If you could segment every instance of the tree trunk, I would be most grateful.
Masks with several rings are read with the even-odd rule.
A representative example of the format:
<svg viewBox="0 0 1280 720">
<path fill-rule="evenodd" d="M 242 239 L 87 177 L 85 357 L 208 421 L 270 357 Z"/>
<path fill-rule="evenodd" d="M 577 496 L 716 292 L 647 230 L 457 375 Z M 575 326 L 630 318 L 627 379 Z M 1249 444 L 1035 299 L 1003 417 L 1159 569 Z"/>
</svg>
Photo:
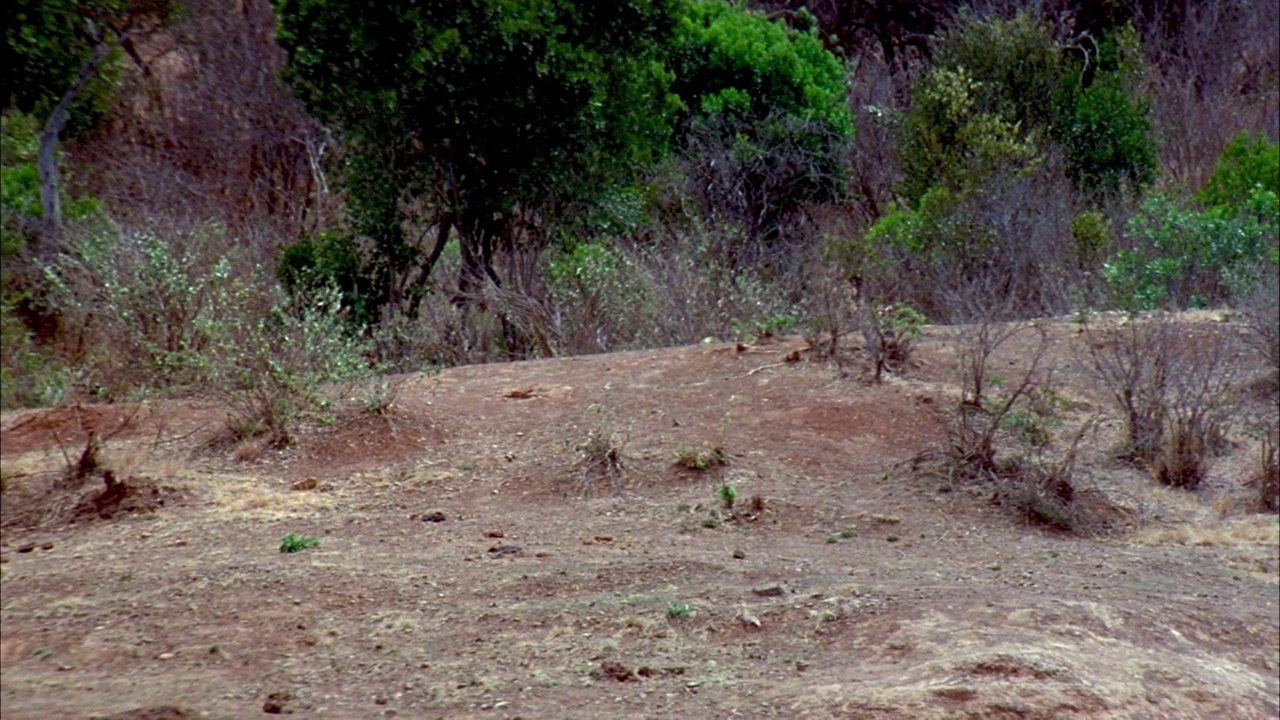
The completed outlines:
<svg viewBox="0 0 1280 720">
<path fill-rule="evenodd" d="M 110 47 L 96 28 L 90 27 L 95 43 L 92 54 L 85 61 L 71 88 L 62 97 L 48 119 L 40 136 L 37 165 L 40 185 L 42 213 L 40 240 L 55 241 L 59 238 L 62 226 L 62 213 L 59 190 L 59 178 L 57 162 L 57 149 L 61 132 L 65 129 L 71 103 L 79 96 L 109 53 Z M 47 242 L 36 249 L 39 256 L 47 255 L 52 249 Z"/>
</svg>

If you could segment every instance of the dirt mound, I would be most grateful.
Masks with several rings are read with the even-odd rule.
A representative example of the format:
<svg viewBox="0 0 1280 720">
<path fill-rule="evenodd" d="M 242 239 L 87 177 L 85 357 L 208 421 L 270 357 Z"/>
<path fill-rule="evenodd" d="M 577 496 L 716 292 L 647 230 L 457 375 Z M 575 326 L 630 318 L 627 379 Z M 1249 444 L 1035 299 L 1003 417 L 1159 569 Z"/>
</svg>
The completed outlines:
<svg viewBox="0 0 1280 720">
<path fill-rule="evenodd" d="M 77 478 L 74 473 L 48 474 L 43 477 L 24 477 L 20 487 L 6 491 L 0 517 L 0 525 L 6 533 L 23 528 L 40 528 L 45 531 L 57 530 L 58 526 L 138 515 L 150 515 L 167 506 L 172 507 L 184 501 L 189 494 L 185 490 L 156 478 L 133 475 L 117 477 L 114 471 L 104 470 L 86 478 Z"/>
</svg>

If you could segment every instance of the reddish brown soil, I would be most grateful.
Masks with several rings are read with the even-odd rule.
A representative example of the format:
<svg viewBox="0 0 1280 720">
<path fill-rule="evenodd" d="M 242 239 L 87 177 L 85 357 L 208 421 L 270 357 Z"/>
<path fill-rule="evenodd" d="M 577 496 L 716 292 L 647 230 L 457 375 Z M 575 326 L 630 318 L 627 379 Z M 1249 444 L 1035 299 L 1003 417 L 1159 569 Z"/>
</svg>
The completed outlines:
<svg viewBox="0 0 1280 720">
<path fill-rule="evenodd" d="M 990 486 L 952 486 L 930 467 L 956 404 L 954 330 L 931 329 L 906 372 L 878 386 L 840 377 L 829 363 L 785 360 L 805 343 L 797 338 L 756 346 L 717 345 L 445 370 L 439 375 L 394 378 L 400 392 L 390 412 L 372 416 L 353 399 L 331 421 L 307 427 L 287 450 L 209 449 L 222 412 L 210 404 L 182 400 L 132 409 L 100 406 L 6 414 L 0 438 L 8 484 L 3 496 L 0 708 L 5 718 L 240 718 L 268 716 L 368 718 L 1274 718 L 1279 710 L 1280 565 L 1275 516 L 1253 514 L 1242 498 L 1255 444 L 1243 423 L 1199 494 L 1163 489 L 1113 458 L 1115 413 L 1078 363 L 1080 338 L 1069 323 L 1059 323 L 1050 355 L 1069 403 L 1059 437 L 1097 411 L 1104 421 L 1085 444 L 1079 484 L 1104 510 L 1084 535 L 1049 531 L 992 503 Z M 582 461 L 590 439 L 619 451 L 622 473 L 614 479 Z M 700 472 L 672 466 L 677 453 L 727 450 L 730 465 Z M 80 480 L 67 476 L 92 431 L 103 441 L 99 467 Z M 320 547 L 281 554 L 281 538 L 288 534 L 317 536 Z M 1012 346 L 999 362 L 1009 376 L 1027 362 L 1026 346 Z M 740 491 L 736 511 L 723 509 L 714 489 L 727 481 Z"/>
</svg>

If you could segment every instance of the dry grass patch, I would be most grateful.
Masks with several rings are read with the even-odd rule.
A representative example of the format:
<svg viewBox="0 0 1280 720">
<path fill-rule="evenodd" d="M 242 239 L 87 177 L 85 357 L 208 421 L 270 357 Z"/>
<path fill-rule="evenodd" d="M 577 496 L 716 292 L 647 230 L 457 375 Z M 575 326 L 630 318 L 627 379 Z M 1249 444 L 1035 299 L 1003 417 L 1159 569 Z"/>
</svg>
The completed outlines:
<svg viewBox="0 0 1280 720">
<path fill-rule="evenodd" d="M 1144 545 L 1170 545 L 1231 547 L 1254 546 L 1280 546 L 1280 527 L 1272 517 L 1255 515 L 1210 522 L 1180 524 L 1176 526 L 1154 526 L 1141 529 L 1134 534 L 1134 540 Z"/>
<path fill-rule="evenodd" d="M 281 520 L 308 516 L 334 508 L 337 502 L 331 494 L 311 491 L 296 491 L 285 488 L 278 489 L 267 486 L 266 481 L 255 478 L 221 475 L 201 479 L 201 490 L 224 514 L 259 520 Z"/>
</svg>

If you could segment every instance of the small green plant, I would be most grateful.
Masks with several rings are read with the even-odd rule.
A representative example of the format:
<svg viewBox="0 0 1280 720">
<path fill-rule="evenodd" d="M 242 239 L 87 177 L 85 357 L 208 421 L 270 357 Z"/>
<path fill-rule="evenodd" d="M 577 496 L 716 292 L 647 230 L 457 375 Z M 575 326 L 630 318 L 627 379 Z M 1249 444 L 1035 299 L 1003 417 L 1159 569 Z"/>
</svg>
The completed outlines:
<svg viewBox="0 0 1280 720">
<path fill-rule="evenodd" d="M 667 616 L 671 619 L 688 619 L 692 614 L 693 608 L 691 604 L 687 603 L 673 603 L 668 605 L 667 610 Z"/>
<path fill-rule="evenodd" d="M 300 536 L 290 533 L 283 538 L 281 543 L 280 550 L 281 553 L 296 553 L 308 549 L 320 547 L 320 541 L 315 536 Z"/>
<path fill-rule="evenodd" d="M 736 487 L 729 483 L 725 483 L 717 487 L 716 492 L 717 496 L 726 510 L 732 510 L 736 501 L 739 496 L 739 493 Z"/>
<path fill-rule="evenodd" d="M 839 544 L 839 538 L 835 535 L 826 535 L 824 542 L 827 544 Z"/>
<path fill-rule="evenodd" d="M 847 528 L 842 530 L 840 534 L 840 538 L 849 539 L 856 538 L 857 534 L 856 530 L 852 528 Z"/>
<path fill-rule="evenodd" d="M 886 542 L 898 542 L 901 538 L 896 534 L 891 534 L 886 537 Z"/>
<path fill-rule="evenodd" d="M 1008 413 L 1002 423 L 1005 428 L 1012 430 L 1021 442 L 1032 447 L 1043 447 L 1051 441 L 1051 434 L 1044 425 L 1032 412 L 1019 410 Z"/>
<path fill-rule="evenodd" d="M 744 322 L 736 319 L 731 322 L 731 327 L 736 335 L 745 339 L 750 342 L 756 342 L 760 340 L 783 335 L 794 329 L 797 323 L 796 318 L 789 315 L 781 314 L 753 322 Z"/>
<path fill-rule="evenodd" d="M 719 518 L 711 517 L 707 517 L 701 522 L 702 527 L 709 529 L 713 529 L 717 528 L 720 524 Z"/>
</svg>

